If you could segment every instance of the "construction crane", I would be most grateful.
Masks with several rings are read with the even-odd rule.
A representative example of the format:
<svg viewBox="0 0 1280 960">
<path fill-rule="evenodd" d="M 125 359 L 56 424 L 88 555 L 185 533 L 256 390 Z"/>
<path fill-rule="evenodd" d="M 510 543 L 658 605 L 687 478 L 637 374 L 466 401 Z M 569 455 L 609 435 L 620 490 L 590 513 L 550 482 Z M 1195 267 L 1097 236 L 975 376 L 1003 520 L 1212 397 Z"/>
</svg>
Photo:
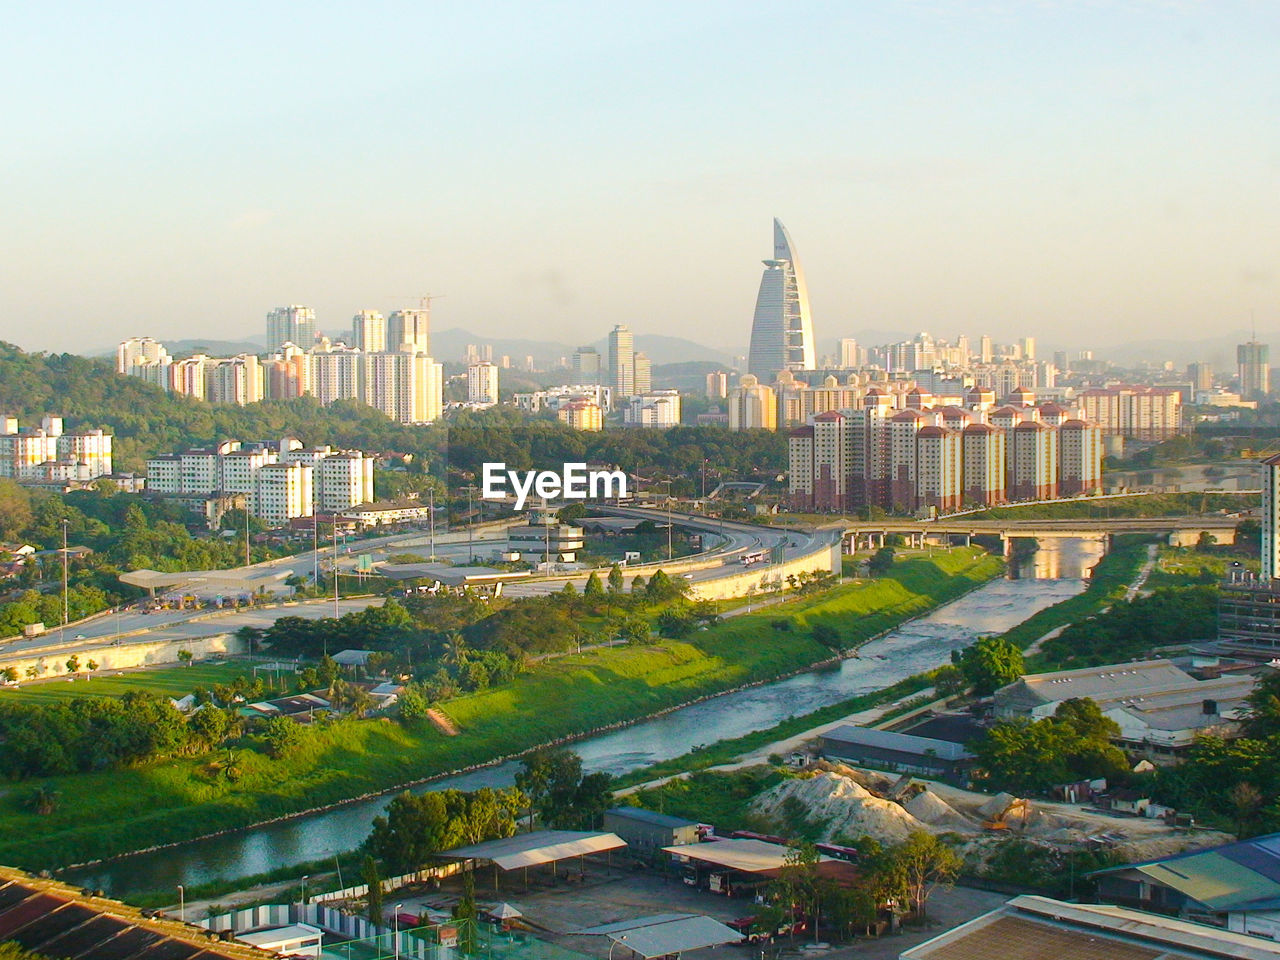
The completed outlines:
<svg viewBox="0 0 1280 960">
<path fill-rule="evenodd" d="M 416 295 L 392 297 L 390 299 L 397 301 L 418 301 L 418 309 L 425 310 L 429 310 L 432 300 L 445 298 L 448 295 L 437 295 L 427 294 L 425 295 Z"/>
</svg>

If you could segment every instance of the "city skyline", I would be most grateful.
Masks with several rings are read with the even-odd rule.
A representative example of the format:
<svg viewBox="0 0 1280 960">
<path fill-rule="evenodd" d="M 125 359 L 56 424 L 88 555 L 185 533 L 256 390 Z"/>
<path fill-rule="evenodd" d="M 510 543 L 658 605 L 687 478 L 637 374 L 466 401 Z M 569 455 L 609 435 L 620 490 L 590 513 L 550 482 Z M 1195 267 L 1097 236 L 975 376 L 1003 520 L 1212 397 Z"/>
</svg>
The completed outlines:
<svg viewBox="0 0 1280 960">
<path fill-rule="evenodd" d="M 4 64 L 21 136 L 2 164 L 14 190 L 5 213 L 18 244 L 3 265 L 0 337 L 34 350 L 106 346 L 141 329 L 159 338 L 256 333 L 270 305 L 309 303 L 325 327 L 336 327 L 364 307 L 388 312 L 437 293 L 435 325 L 493 336 L 515 328 L 572 343 L 613 322 L 667 336 L 698 329 L 700 338 L 745 350 L 759 257 L 756 223 L 775 213 L 802 237 L 813 308 L 828 337 L 874 329 L 986 330 L 998 339 L 1070 330 L 1072 342 L 1096 344 L 1255 323 L 1264 343 L 1280 328 L 1280 278 L 1267 257 L 1280 217 L 1280 136 L 1274 118 L 1280 11 L 1260 5 L 1103 5 L 1095 7 L 935 4 L 806 8 L 780 20 L 771 6 L 660 7 L 636 21 L 593 9 L 371 10 L 357 19 L 322 9 L 302 28 L 284 7 L 265 7 L 245 32 L 234 14 L 207 23 L 180 9 L 121 16 L 82 4 L 24 9 L 7 30 Z M 786 137 L 760 137 L 762 116 L 786 115 Z M 761 64 L 787 62 L 785 85 Z M 424 60 L 421 37 L 443 38 Z"/>
</svg>

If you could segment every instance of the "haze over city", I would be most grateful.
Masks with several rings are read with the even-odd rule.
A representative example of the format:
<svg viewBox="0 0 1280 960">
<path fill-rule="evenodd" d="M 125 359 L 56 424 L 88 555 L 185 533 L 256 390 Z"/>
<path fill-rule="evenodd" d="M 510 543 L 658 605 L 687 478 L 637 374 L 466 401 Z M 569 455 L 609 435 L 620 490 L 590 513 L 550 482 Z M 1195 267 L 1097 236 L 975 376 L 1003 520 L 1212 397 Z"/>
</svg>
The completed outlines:
<svg viewBox="0 0 1280 960">
<path fill-rule="evenodd" d="M 110 13 L 85 3 L 29 7 L 10 17 L 1 45 L 12 133 L 2 161 L 11 242 L 0 270 L 0 337 L 30 349 L 89 351 L 133 334 L 233 338 L 260 334 L 266 311 L 285 302 L 313 305 L 322 328 L 343 328 L 357 309 L 393 310 L 433 292 L 436 327 L 571 342 L 593 340 L 613 322 L 744 351 L 771 216 L 785 220 L 804 259 L 819 340 L 883 331 L 1037 336 L 1053 346 L 1098 346 L 1155 336 L 1197 338 L 1255 323 L 1264 341 L 1280 321 L 1274 258 L 1280 214 L 1279 13 L 1274 6 L 1239 4 L 916 4 L 779 8 L 766 4 L 650 5 L 630 16 L 580 5 L 412 9 L 401 5 L 313 10 L 235 5 L 204 14 L 169 7 Z"/>
</svg>

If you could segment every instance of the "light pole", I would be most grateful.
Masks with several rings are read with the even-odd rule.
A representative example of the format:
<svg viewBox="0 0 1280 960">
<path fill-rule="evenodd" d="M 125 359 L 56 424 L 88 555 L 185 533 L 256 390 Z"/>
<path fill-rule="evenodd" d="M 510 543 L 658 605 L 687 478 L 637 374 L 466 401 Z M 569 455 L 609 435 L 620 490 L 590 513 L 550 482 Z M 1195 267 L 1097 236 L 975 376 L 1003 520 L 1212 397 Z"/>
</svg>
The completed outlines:
<svg viewBox="0 0 1280 960">
<path fill-rule="evenodd" d="M 339 566 L 338 545 L 337 516 L 335 511 L 332 518 L 333 520 L 333 562 L 334 584 L 334 601 L 335 619 L 340 618 L 339 597 Z"/>
<path fill-rule="evenodd" d="M 400 953 L 399 928 L 399 914 L 403 904 L 398 902 L 393 908 L 393 931 L 394 957 L 398 960 Z"/>
<path fill-rule="evenodd" d="M 620 936 L 611 943 L 608 956 L 610 960 L 612 960 L 612 955 L 614 947 L 620 943 L 627 940 L 627 936 L 625 934 Z"/>
<path fill-rule="evenodd" d="M 436 560 L 435 548 L 436 544 L 435 535 L 434 487 L 433 485 L 429 489 L 429 519 L 430 553 L 429 559 L 433 562 Z"/>
<path fill-rule="evenodd" d="M 301 891 L 300 906 L 305 907 L 307 901 L 306 894 L 306 885 L 309 875 L 303 875 L 301 878 Z"/>
<path fill-rule="evenodd" d="M 473 529 L 474 525 L 473 502 L 474 485 L 467 485 L 468 503 L 468 553 L 469 563 L 473 562 L 474 558 L 473 551 Z"/>
<path fill-rule="evenodd" d="M 180 922 L 185 923 L 185 892 L 183 884 L 179 884 L 177 888 L 180 898 Z"/>
<path fill-rule="evenodd" d="M 63 642 L 65 638 L 65 629 L 69 621 L 68 576 L 68 520 L 64 518 L 61 522 L 62 532 L 62 620 L 59 637 L 59 642 Z"/>
</svg>

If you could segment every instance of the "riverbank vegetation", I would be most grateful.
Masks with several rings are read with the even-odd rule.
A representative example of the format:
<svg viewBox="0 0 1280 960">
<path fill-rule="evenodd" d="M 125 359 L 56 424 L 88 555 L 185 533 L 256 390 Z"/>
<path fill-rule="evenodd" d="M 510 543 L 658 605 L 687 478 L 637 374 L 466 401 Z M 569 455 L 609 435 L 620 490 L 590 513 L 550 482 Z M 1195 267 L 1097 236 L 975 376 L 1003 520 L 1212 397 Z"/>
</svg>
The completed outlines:
<svg viewBox="0 0 1280 960">
<path fill-rule="evenodd" d="M 459 728 L 458 736 L 447 736 L 430 723 L 339 718 L 295 728 L 290 742 L 269 743 L 264 734 L 248 735 L 205 754 L 150 760 L 85 773 L 52 777 L 40 787 L 56 800 L 41 812 L 36 811 L 30 786 L 11 786 L 0 798 L 0 861 L 38 869 L 84 861 L 252 824 L 515 754 L 546 743 L 582 735 L 743 685 L 770 680 L 829 658 L 833 652 L 812 633 L 819 624 L 831 627 L 845 650 L 957 596 L 998 574 L 1002 561 L 967 548 L 933 558 L 903 561 L 881 580 L 843 585 L 695 630 L 688 637 L 583 651 L 540 662 L 511 682 L 439 701 L 438 708 Z M 115 816 L 123 804 L 131 813 L 126 821 Z"/>
</svg>

